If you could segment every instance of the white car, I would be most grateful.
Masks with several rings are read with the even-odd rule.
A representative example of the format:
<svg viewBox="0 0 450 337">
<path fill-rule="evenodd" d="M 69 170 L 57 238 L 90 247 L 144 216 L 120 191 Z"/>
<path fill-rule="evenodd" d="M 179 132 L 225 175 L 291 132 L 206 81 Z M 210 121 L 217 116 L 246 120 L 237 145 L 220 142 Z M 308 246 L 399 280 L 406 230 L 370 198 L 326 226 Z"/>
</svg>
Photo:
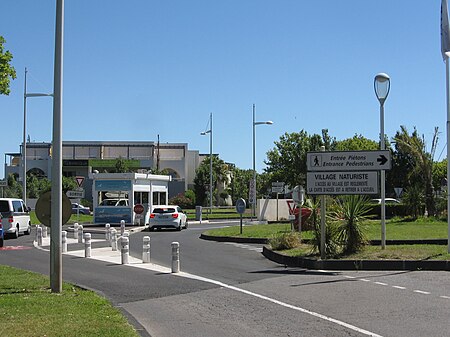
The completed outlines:
<svg viewBox="0 0 450 337">
<path fill-rule="evenodd" d="M 385 204 L 400 204 L 400 201 L 396 199 L 392 198 L 385 198 Z M 381 199 L 371 199 L 371 203 L 376 204 L 381 204 Z"/>
<path fill-rule="evenodd" d="M 187 216 L 178 205 L 160 205 L 158 206 L 153 206 L 153 209 L 149 217 L 149 230 L 152 231 L 156 229 L 165 228 L 172 228 L 176 229 L 180 231 L 183 228 L 187 229 L 188 225 Z"/>
<path fill-rule="evenodd" d="M 0 198 L 0 203 L 1 223 L 4 236 L 11 236 L 16 239 L 20 233 L 25 233 L 23 234 L 29 235 L 31 231 L 31 222 L 29 213 L 30 209 L 26 207 L 22 199 L 8 198 Z"/>
<path fill-rule="evenodd" d="M 128 206 L 128 199 L 104 199 L 100 204 L 99 206 Z"/>
</svg>

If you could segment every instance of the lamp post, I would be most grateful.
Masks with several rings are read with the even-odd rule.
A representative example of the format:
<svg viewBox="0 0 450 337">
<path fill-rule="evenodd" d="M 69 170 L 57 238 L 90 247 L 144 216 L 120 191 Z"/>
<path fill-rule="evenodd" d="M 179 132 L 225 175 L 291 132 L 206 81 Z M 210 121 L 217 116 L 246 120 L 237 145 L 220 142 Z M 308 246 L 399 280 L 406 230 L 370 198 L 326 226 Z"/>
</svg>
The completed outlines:
<svg viewBox="0 0 450 337">
<path fill-rule="evenodd" d="M 36 97 L 53 96 L 53 94 L 43 93 L 27 93 L 27 68 L 25 68 L 24 91 L 24 106 L 23 129 L 23 136 L 22 159 L 22 173 L 23 199 L 26 205 L 27 203 L 27 199 L 26 201 L 27 196 L 26 175 L 27 170 L 26 167 L 26 111 L 26 99 L 29 97 Z"/>
<path fill-rule="evenodd" d="M 384 103 L 388 96 L 390 89 L 390 77 L 384 73 L 380 73 L 375 76 L 374 83 L 374 87 L 377 98 L 380 104 L 380 144 L 381 150 L 385 150 L 385 144 L 384 121 Z M 386 246 L 386 234 L 385 211 L 385 170 L 381 170 L 380 177 L 381 175 L 381 241 L 381 246 L 384 250 Z"/>
<path fill-rule="evenodd" d="M 255 216 L 256 214 L 256 168 L 255 161 L 256 163 L 255 156 L 255 126 L 264 124 L 268 125 L 272 125 L 274 123 L 271 121 L 261 121 L 259 122 L 255 121 L 255 104 L 253 104 L 253 110 L 252 108 L 253 116 L 253 121 L 252 125 L 253 131 L 253 181 L 254 191 L 252 207 L 252 215 Z"/>
<path fill-rule="evenodd" d="M 212 211 L 213 197 L 213 183 L 212 156 L 212 136 L 213 132 L 212 117 L 212 113 L 210 113 L 210 126 L 209 130 L 206 131 L 201 133 L 201 135 L 205 135 L 209 134 L 210 136 L 210 199 L 210 215 Z"/>
</svg>

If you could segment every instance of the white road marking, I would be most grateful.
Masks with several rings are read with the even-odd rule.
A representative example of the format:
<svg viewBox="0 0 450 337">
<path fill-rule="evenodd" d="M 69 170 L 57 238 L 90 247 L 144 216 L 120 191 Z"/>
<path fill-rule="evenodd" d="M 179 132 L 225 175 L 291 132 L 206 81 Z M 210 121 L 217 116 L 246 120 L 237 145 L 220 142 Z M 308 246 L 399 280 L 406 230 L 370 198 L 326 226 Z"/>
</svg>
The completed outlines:
<svg viewBox="0 0 450 337">
<path fill-rule="evenodd" d="M 372 282 L 370 280 L 366 279 L 359 279 L 360 281 L 367 282 Z"/>
<path fill-rule="evenodd" d="M 432 293 L 428 292 L 419 290 L 413 290 L 413 292 L 421 294 L 425 294 L 428 295 Z"/>
<path fill-rule="evenodd" d="M 450 299 L 450 297 L 448 296 L 440 296 L 440 298 L 446 299 Z"/>
<path fill-rule="evenodd" d="M 391 286 L 394 288 L 404 290 L 406 289 L 406 287 L 398 286 Z"/>
<path fill-rule="evenodd" d="M 341 326 L 365 335 L 375 337 L 384 337 L 377 334 L 331 317 L 296 306 L 256 293 L 230 285 L 211 279 L 183 272 L 175 273 L 171 275 L 184 277 L 210 283 L 232 290 L 252 296 L 281 306 L 301 312 L 312 316 Z M 113 251 L 109 246 L 104 248 L 100 248 L 92 249 L 92 256 L 88 259 L 93 259 L 111 263 L 121 264 L 121 255 L 120 251 Z M 151 263 L 142 263 L 142 260 L 129 256 L 129 262 L 126 266 L 134 267 L 170 274 L 172 269 Z M 80 250 L 76 251 L 70 251 L 63 254 L 84 257 L 84 250 Z"/>
<path fill-rule="evenodd" d="M 381 282 L 373 282 L 376 284 L 384 286 L 387 286 L 388 284 Z"/>
</svg>

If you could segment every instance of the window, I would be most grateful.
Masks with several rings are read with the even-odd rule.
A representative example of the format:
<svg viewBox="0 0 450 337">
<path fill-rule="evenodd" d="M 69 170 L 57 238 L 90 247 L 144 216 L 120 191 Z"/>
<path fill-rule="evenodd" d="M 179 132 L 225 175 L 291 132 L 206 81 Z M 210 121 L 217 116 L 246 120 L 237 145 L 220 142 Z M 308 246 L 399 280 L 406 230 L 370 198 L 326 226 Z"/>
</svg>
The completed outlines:
<svg viewBox="0 0 450 337">
<path fill-rule="evenodd" d="M 7 200 L 4 200 L 0 201 L 0 212 L 7 212 L 11 211 L 9 209 L 9 204 Z"/>
<path fill-rule="evenodd" d="M 24 212 L 23 209 L 23 205 L 21 201 L 12 201 L 14 212 Z"/>
</svg>

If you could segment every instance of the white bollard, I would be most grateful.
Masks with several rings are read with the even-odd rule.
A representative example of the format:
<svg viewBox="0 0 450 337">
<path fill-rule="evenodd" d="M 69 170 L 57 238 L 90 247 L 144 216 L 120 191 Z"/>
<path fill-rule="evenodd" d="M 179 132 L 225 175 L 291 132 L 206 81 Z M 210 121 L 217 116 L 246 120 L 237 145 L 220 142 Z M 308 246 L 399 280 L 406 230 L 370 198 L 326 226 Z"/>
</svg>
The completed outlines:
<svg viewBox="0 0 450 337">
<path fill-rule="evenodd" d="M 129 264 L 129 238 L 125 236 L 123 236 L 120 241 L 121 243 L 121 263 L 124 264 Z"/>
<path fill-rule="evenodd" d="M 79 224 L 77 223 L 75 223 L 73 228 L 74 228 L 73 238 L 76 239 L 78 239 L 78 232 Z"/>
<path fill-rule="evenodd" d="M 78 230 L 78 243 L 83 243 L 83 226 L 81 225 L 79 225 Z"/>
<path fill-rule="evenodd" d="M 111 231 L 111 246 L 113 251 L 117 251 L 118 250 L 117 243 L 117 232 L 115 228 L 112 228 Z"/>
<path fill-rule="evenodd" d="M 105 225 L 105 240 L 107 241 L 111 241 L 110 236 L 110 224 L 108 223 L 106 224 Z"/>
<path fill-rule="evenodd" d="M 150 263 L 150 257 L 151 259 L 150 250 L 150 237 L 148 236 L 144 236 L 143 239 L 143 253 L 142 257 L 143 263 Z"/>
<path fill-rule="evenodd" d="M 120 225 L 121 231 L 121 235 L 122 237 L 125 231 L 125 221 L 123 220 L 121 220 Z"/>
<path fill-rule="evenodd" d="M 85 244 L 85 257 L 91 257 L 91 235 L 90 233 L 86 233 L 84 234 Z"/>
<path fill-rule="evenodd" d="M 47 237 L 47 226 L 44 225 L 42 229 L 42 237 L 45 238 Z"/>
<path fill-rule="evenodd" d="M 38 246 L 42 246 L 42 228 L 43 227 L 39 226 L 37 228 L 37 242 Z"/>
<path fill-rule="evenodd" d="M 172 251 L 172 273 L 176 273 L 180 272 L 180 268 L 179 251 L 179 242 L 173 242 L 171 243 Z"/>
<path fill-rule="evenodd" d="M 66 253 L 67 251 L 67 231 L 62 231 L 61 234 L 62 242 L 61 240 L 62 244 L 62 253 Z"/>
</svg>

